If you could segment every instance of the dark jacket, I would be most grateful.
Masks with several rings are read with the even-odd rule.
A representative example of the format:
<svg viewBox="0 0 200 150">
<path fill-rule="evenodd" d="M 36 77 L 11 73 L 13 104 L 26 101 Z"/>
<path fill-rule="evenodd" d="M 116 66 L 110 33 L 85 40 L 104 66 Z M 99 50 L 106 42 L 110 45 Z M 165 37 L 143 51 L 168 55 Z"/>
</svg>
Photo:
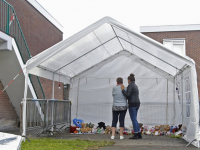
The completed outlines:
<svg viewBox="0 0 200 150">
<path fill-rule="evenodd" d="M 139 91 L 137 86 L 134 81 L 132 82 L 128 85 L 127 90 L 122 90 L 122 92 L 127 99 L 128 99 L 128 103 L 130 104 L 131 103 L 140 103 L 139 95 Z"/>
</svg>

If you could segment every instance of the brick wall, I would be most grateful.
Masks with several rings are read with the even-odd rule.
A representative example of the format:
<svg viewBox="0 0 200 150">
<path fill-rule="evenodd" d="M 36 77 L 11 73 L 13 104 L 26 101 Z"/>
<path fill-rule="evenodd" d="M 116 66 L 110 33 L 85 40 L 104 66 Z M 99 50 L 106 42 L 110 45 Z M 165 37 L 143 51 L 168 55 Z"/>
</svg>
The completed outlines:
<svg viewBox="0 0 200 150">
<path fill-rule="evenodd" d="M 196 64 L 200 66 L 200 31 L 179 31 L 175 32 L 157 32 L 145 33 L 141 33 L 161 43 L 163 43 L 163 39 L 176 38 L 185 38 L 186 44 L 186 55 L 193 59 L 196 63 Z M 199 88 L 200 90 L 200 68 L 196 67 L 197 73 L 198 90 Z M 199 91 L 199 95 L 200 97 L 200 93 Z"/>
<path fill-rule="evenodd" d="M 41 52 L 57 43 L 63 39 L 63 33 L 58 29 L 41 14 L 29 3 L 25 0 L 5 0 L 13 6 L 15 10 L 24 35 L 31 54 L 33 56 L 34 56 Z M 2 118 L 10 120 L 16 120 L 17 116 L 13 108 L 11 103 L 9 103 L 9 98 L 6 94 L 2 97 L 0 94 L 0 104 L 1 102 L 0 111 L 0 121 Z M 48 80 L 49 79 L 40 78 L 41 82 L 46 98 L 52 98 L 52 81 Z M 61 84 L 61 88 L 60 90 L 56 87 L 58 87 L 58 83 L 56 81 L 55 86 L 55 99 L 63 99 L 63 84 Z M 6 96 L 6 100 L 4 100 L 5 98 Z"/>
<path fill-rule="evenodd" d="M 33 56 L 34 56 L 52 46 L 61 41 L 62 41 L 63 37 L 63 33 L 56 27 L 50 22 L 39 12 L 29 3 L 25 0 L 5 0 L 13 6 L 15 10 L 24 35 L 31 54 Z M 49 89 L 52 89 L 52 81 L 43 79 L 44 78 L 39 78 L 42 80 L 41 82 L 46 98 L 51 98 L 52 95 Z M 63 99 L 63 90 L 58 90 L 56 87 L 55 92 L 56 93 L 55 98 L 57 99 Z"/>
<path fill-rule="evenodd" d="M 52 89 L 53 81 L 48 79 L 42 78 L 40 78 L 40 80 L 43 86 L 43 89 L 45 93 L 45 98 L 48 99 L 52 99 Z M 63 84 L 61 84 L 61 88 L 59 90 L 58 86 L 59 88 L 59 82 L 55 82 L 54 87 L 54 95 L 55 99 L 63 100 L 64 99 L 63 96 Z"/>
<path fill-rule="evenodd" d="M 52 46 L 57 43 L 63 39 L 63 35 L 61 31 L 59 30 L 42 15 L 29 3 L 25 0 L 5 0 L 13 6 L 15 10 L 20 24 L 27 43 L 31 54 L 33 56 Z"/>
<path fill-rule="evenodd" d="M 8 126 L 8 125 L 10 126 L 14 125 L 12 126 L 16 126 L 16 124 L 17 126 L 16 121 L 19 119 L 17 115 L 16 114 L 15 110 L 12 104 L 11 102 L 10 104 L 9 98 L 6 92 L 5 92 L 1 94 L 0 97 L 0 129 L 1 129 Z M 0 80 L 0 90 L 1 92 L 4 88 L 2 83 Z"/>
</svg>

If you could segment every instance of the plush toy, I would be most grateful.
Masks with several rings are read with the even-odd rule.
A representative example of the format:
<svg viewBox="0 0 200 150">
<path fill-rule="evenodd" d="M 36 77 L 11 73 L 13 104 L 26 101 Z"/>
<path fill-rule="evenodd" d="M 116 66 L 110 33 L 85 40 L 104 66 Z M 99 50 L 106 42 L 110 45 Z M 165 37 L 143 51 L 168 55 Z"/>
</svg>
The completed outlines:
<svg viewBox="0 0 200 150">
<path fill-rule="evenodd" d="M 156 125 L 158 126 L 155 126 L 155 131 L 154 129 L 153 135 L 160 135 L 160 126 Z"/>
<path fill-rule="evenodd" d="M 129 135 L 132 134 L 133 129 L 132 128 L 128 128 L 128 133 Z"/>
<path fill-rule="evenodd" d="M 106 127 L 105 134 L 111 134 L 112 132 L 111 128 L 108 124 Z"/>
<path fill-rule="evenodd" d="M 99 133 L 100 135 L 101 131 L 101 130 L 98 126 L 97 129 L 97 133 Z"/>
<path fill-rule="evenodd" d="M 88 133 L 88 129 L 86 128 L 86 124 L 85 123 L 81 123 L 82 129 L 81 127 L 81 132 L 84 133 Z"/>
<path fill-rule="evenodd" d="M 146 124 L 144 127 L 144 132 L 146 132 L 150 129 L 149 128 Z"/>
<path fill-rule="evenodd" d="M 79 131 L 77 133 L 81 134 L 79 133 L 81 133 L 81 129 L 80 128 L 76 128 L 76 131 Z"/>
<path fill-rule="evenodd" d="M 92 133 L 92 128 L 88 127 L 85 128 L 87 129 L 88 133 Z"/>
<path fill-rule="evenodd" d="M 94 124 L 93 125 L 90 121 L 90 123 L 86 125 L 86 127 L 93 128 Z"/>
<path fill-rule="evenodd" d="M 99 122 L 98 125 L 98 127 L 96 127 L 101 129 L 103 126 L 104 131 L 106 128 L 105 123 L 103 122 Z"/>
<path fill-rule="evenodd" d="M 170 128 L 170 132 L 173 132 L 174 127 L 172 125 Z"/>
<path fill-rule="evenodd" d="M 170 135 L 171 134 L 169 130 L 166 134 L 166 135 Z"/>
<path fill-rule="evenodd" d="M 94 135 L 97 131 L 96 127 L 93 123 L 92 133 L 94 133 Z"/>
<path fill-rule="evenodd" d="M 128 135 L 128 129 L 129 128 L 125 127 L 123 133 L 124 135 Z"/>
<path fill-rule="evenodd" d="M 162 132 L 164 128 L 164 125 L 160 125 L 160 132 Z"/>
<path fill-rule="evenodd" d="M 143 124 L 141 123 L 139 123 L 139 127 L 142 128 Z"/>
<path fill-rule="evenodd" d="M 170 131 L 170 126 L 168 125 L 164 125 L 163 128 L 162 132 L 166 132 Z"/>
<path fill-rule="evenodd" d="M 83 120 L 75 118 L 74 120 L 73 118 L 73 124 L 74 124 L 80 128 L 82 128 L 81 123 L 83 123 Z"/>
<path fill-rule="evenodd" d="M 150 130 L 151 135 L 153 135 L 155 128 L 153 126 Z"/>
<path fill-rule="evenodd" d="M 176 126 L 174 127 L 172 132 L 174 133 L 178 131 L 178 127 Z"/>
<path fill-rule="evenodd" d="M 103 127 L 99 130 L 101 130 L 101 134 L 105 134 L 105 131 Z"/>
</svg>

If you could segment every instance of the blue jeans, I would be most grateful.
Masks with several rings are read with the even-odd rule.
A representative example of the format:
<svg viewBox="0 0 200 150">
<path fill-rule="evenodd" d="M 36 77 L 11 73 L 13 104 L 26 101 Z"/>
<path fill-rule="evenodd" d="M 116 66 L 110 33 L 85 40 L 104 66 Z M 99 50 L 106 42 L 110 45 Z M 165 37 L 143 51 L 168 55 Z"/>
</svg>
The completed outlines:
<svg viewBox="0 0 200 150">
<path fill-rule="evenodd" d="M 134 133 L 136 133 L 140 132 L 140 128 L 137 120 L 137 115 L 139 108 L 140 107 L 133 107 L 129 108 L 130 119 L 131 118 L 134 130 Z"/>
</svg>

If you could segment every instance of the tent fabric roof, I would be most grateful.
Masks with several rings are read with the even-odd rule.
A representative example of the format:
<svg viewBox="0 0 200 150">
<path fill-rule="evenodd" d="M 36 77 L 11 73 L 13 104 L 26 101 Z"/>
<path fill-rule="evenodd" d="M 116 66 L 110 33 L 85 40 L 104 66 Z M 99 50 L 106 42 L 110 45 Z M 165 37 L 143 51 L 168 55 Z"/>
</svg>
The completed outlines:
<svg viewBox="0 0 200 150">
<path fill-rule="evenodd" d="M 105 17 L 100 20 L 86 28 L 80 32 L 65 40 L 60 42 L 37 55 L 30 59 L 27 63 L 27 70 L 30 71 L 36 69 L 34 68 L 46 70 L 54 74 L 60 74 L 70 79 L 76 76 L 102 62 L 124 51 L 128 52 L 132 55 L 141 59 L 162 70 L 168 74 L 175 76 L 180 69 L 187 64 L 188 65 L 194 65 L 194 61 L 188 57 L 179 55 L 166 48 L 161 44 L 141 34 L 135 32 L 129 29 L 120 23 L 109 17 Z"/>
</svg>

